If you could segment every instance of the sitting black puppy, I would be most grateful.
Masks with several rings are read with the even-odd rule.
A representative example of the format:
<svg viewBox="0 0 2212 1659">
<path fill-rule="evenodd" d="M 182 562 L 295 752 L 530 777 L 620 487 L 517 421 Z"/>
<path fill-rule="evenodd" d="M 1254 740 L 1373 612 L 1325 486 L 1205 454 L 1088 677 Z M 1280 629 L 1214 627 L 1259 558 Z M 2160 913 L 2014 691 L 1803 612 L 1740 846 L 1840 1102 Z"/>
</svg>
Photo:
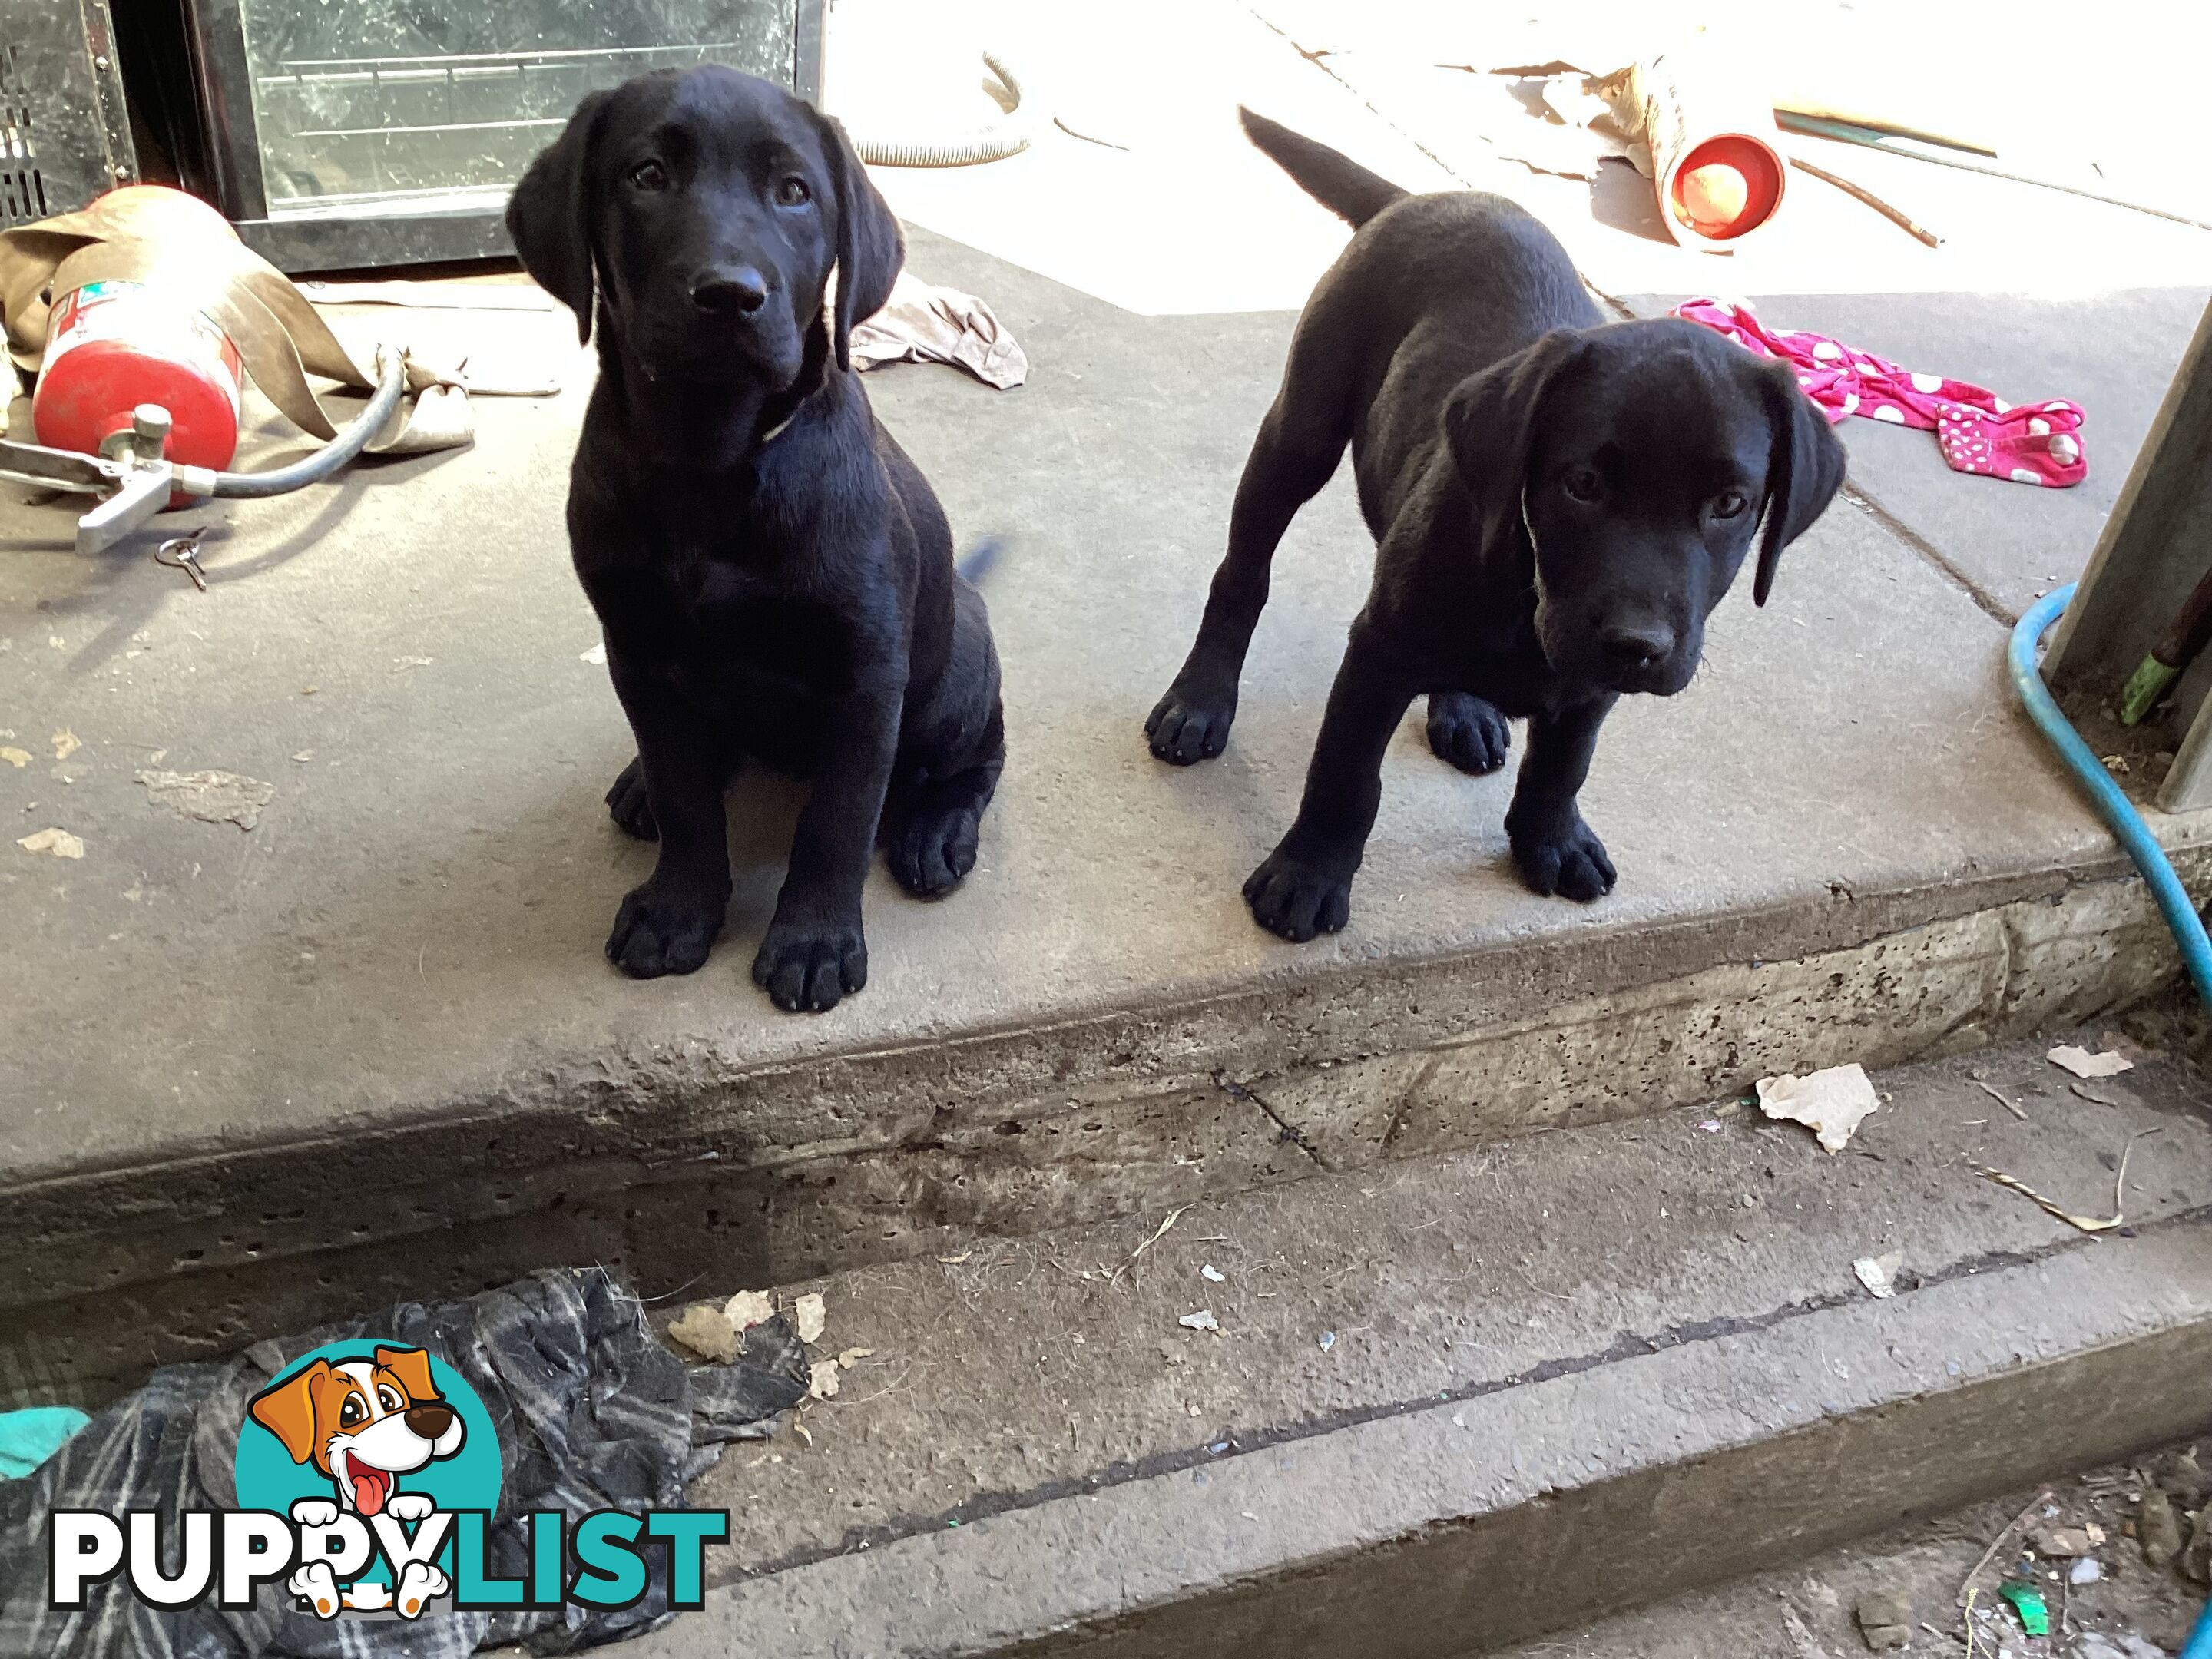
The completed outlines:
<svg viewBox="0 0 2212 1659">
<path fill-rule="evenodd" d="M 838 125 L 773 85 L 721 67 L 652 73 L 586 99 L 515 190 L 507 222 L 526 267 L 599 338 L 599 370 L 573 467 L 567 515 L 574 564 L 604 629 L 610 670 L 640 750 L 607 796 L 617 823 L 661 846 L 656 870 L 623 901 L 605 951 L 634 976 L 698 969 L 722 926 L 731 890 L 723 793 L 746 757 L 815 780 L 753 975 L 782 1009 L 825 1011 L 866 981 L 861 890 L 882 825 L 894 876 L 918 896 L 946 892 L 974 866 L 980 820 L 1004 760 L 999 668 L 981 598 L 956 569 L 945 515 L 921 472 L 876 419 L 849 361 L 849 330 L 884 304 L 903 259 L 900 228 Z M 838 276 L 834 317 L 823 304 L 833 265 Z"/>
<path fill-rule="evenodd" d="M 1243 660 L 1267 594 L 1270 560 L 1293 514 L 1328 482 L 1350 441 L 1362 513 L 1379 546 L 1372 584 L 1330 695 L 1296 822 L 1243 887 L 1259 923 L 1292 941 L 1340 929 L 1380 798 L 1380 763 L 1412 697 L 1429 694 L 1428 738 L 1437 755 L 1470 773 L 1496 769 L 1505 759 L 1509 715 L 1529 718 L 1528 746 L 1505 823 L 1517 866 L 1535 891 L 1591 901 L 1613 888 L 1616 872 L 1576 805 L 1602 720 L 1623 691 L 1670 695 L 1687 685 L 1701 658 L 1705 619 L 1727 591 L 1765 515 L 1754 594 L 1764 604 L 1783 548 L 1809 528 L 1842 483 L 1843 449 L 1789 371 L 1685 320 L 1602 323 L 1564 248 L 1534 218 L 1505 199 L 1469 191 L 1413 197 L 1328 148 L 1245 112 L 1246 133 L 1306 191 L 1359 229 L 1300 315 L 1280 392 L 1263 421 L 1236 494 L 1227 546 L 1188 659 L 1146 724 L 1153 754 L 1182 765 L 1220 754 L 1233 718 Z"/>
</svg>

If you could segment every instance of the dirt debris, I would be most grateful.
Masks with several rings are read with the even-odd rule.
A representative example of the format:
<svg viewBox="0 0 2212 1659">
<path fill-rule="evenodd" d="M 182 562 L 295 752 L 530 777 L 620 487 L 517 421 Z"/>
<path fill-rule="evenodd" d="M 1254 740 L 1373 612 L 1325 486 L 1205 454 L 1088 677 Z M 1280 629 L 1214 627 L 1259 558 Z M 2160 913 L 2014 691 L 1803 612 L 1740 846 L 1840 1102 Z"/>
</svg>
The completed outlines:
<svg viewBox="0 0 2212 1659">
<path fill-rule="evenodd" d="M 1880 1098 L 1863 1066 L 1855 1062 L 1806 1074 L 1760 1078 L 1755 1086 L 1759 1106 L 1769 1119 L 1798 1122 L 1814 1130 L 1821 1146 L 1832 1155 L 1844 1151 L 1865 1118 L 1880 1109 Z"/>
<path fill-rule="evenodd" d="M 668 1327 L 668 1334 L 684 1346 L 705 1359 L 725 1364 L 732 1363 L 742 1347 L 737 1330 L 722 1310 L 705 1302 L 692 1304 Z"/>
<path fill-rule="evenodd" d="M 70 860 L 82 860 L 87 846 L 81 837 L 60 829 L 52 827 L 19 838 L 16 844 L 27 853 L 46 854 L 55 857 Z"/>
<path fill-rule="evenodd" d="M 820 1340 L 826 1328 L 826 1310 L 823 1294 L 811 1291 L 796 1298 L 793 1306 L 793 1325 L 801 1341 L 811 1345 Z"/>
<path fill-rule="evenodd" d="M 170 807 L 178 816 L 212 823 L 230 823 L 246 831 L 253 830 L 276 792 L 273 785 L 240 774 L 218 770 L 193 771 L 140 770 L 136 780 L 147 789 L 150 801 Z"/>
<path fill-rule="evenodd" d="M 722 1307 L 722 1314 L 739 1334 L 767 1321 L 774 1316 L 775 1309 L 772 1297 L 765 1292 L 751 1291 L 736 1292 Z"/>
<path fill-rule="evenodd" d="M 2078 1077 L 2086 1079 L 2109 1077 L 2133 1069 L 2134 1062 L 2125 1055 L 2116 1051 L 2095 1053 L 2076 1045 L 2060 1045 L 2049 1049 L 2046 1058 L 2052 1063 Z"/>
<path fill-rule="evenodd" d="M 1879 1652 L 1910 1646 L 1913 1628 L 1913 1611 L 1911 1595 L 1896 1590 L 1884 1590 L 1860 1597 L 1853 1615 L 1868 1649 Z"/>
</svg>

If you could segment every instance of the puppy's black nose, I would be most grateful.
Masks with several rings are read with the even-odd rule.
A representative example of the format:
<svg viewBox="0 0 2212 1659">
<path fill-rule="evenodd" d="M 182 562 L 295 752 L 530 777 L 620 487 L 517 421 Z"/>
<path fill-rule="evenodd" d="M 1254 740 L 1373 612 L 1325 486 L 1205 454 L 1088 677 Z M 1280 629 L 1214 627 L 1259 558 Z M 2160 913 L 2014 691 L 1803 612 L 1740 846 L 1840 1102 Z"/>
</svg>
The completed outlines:
<svg viewBox="0 0 2212 1659">
<path fill-rule="evenodd" d="M 423 1404 L 412 1407 L 404 1413 L 404 1419 L 410 1431 L 420 1438 L 434 1441 L 451 1425 L 454 1414 L 451 1407 L 440 1404 Z"/>
<path fill-rule="evenodd" d="M 758 311 L 766 301 L 768 291 L 765 281 L 759 270 L 747 265 L 735 268 L 711 267 L 695 276 L 689 288 L 694 304 L 709 313 L 733 313 L 748 316 Z"/>
<path fill-rule="evenodd" d="M 1672 651 L 1675 642 L 1672 631 L 1662 626 L 1609 629 L 1601 635 L 1598 643 L 1607 664 L 1619 672 L 1644 671 L 1665 659 Z"/>
</svg>

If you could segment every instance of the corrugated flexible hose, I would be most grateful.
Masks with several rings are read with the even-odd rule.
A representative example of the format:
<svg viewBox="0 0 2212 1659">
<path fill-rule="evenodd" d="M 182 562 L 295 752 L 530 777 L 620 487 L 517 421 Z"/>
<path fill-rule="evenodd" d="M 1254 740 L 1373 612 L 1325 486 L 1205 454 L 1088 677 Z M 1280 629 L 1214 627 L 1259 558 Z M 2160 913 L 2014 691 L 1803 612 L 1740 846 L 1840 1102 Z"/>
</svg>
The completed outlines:
<svg viewBox="0 0 2212 1659">
<path fill-rule="evenodd" d="M 981 164 L 1017 155 L 1030 146 L 1030 126 L 1034 112 L 1025 108 L 1020 83 L 1001 58 L 988 52 L 982 54 L 983 60 L 1006 94 L 999 100 L 1006 109 L 1006 119 L 968 133 L 938 140 L 895 139 L 862 131 L 853 133 L 856 150 L 863 161 L 872 164 L 905 167 L 953 167 Z"/>
</svg>

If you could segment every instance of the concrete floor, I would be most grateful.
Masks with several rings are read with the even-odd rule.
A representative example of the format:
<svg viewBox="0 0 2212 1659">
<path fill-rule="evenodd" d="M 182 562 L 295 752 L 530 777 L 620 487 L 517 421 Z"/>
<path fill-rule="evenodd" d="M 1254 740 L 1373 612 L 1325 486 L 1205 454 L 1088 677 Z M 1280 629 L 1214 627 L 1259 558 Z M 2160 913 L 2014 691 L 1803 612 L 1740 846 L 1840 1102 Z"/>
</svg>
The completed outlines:
<svg viewBox="0 0 2212 1659">
<path fill-rule="evenodd" d="M 1340 477 L 1291 531 L 1229 755 L 1178 773 L 1147 757 L 1139 734 L 1187 642 L 1259 414 L 1272 396 L 1296 305 L 1343 230 L 1236 139 L 1230 110 L 1246 95 L 1412 183 L 1430 188 L 1477 173 L 1432 131 L 1439 71 L 1433 51 L 1311 61 L 1295 19 L 1224 4 L 1177 12 L 1182 49 L 1143 52 L 1142 15 L 1091 49 L 1087 75 L 1052 59 L 1051 104 L 1127 151 L 1043 131 L 1029 155 L 963 174 L 885 174 L 921 275 L 987 295 L 1035 366 L 1026 387 L 994 393 L 943 369 L 899 368 L 871 378 L 884 416 L 933 477 L 962 538 L 1008 539 L 988 592 L 1006 670 L 1012 752 L 968 886 L 933 907 L 878 878 L 868 896 L 872 973 L 867 991 L 815 1019 L 777 1014 L 744 973 L 781 875 L 794 793 L 748 780 L 733 813 L 738 882 L 724 943 L 700 975 L 632 983 L 599 954 L 619 896 L 651 866 L 607 822 L 599 797 L 631 750 L 604 671 L 586 660 L 596 631 L 566 564 L 565 475 L 588 369 L 562 313 L 355 313 L 346 325 L 556 367 L 569 390 L 550 400 L 479 401 L 477 447 L 460 453 L 361 466 L 339 485 L 266 503 L 214 506 L 173 516 L 209 527 L 210 592 L 198 594 L 136 544 L 94 562 L 69 550 L 70 513 L 0 493 L 0 1002 L 13 1050 L 0 1097 L 0 1190 L 72 1205 L 67 1181 L 107 1170 L 144 1180 L 151 1203 L 215 1214 L 227 1171 L 282 1146 L 338 1173 L 398 1132 L 459 1122 L 482 1127 L 470 1158 L 505 1159 L 501 1126 L 522 1104 L 544 1162 L 578 1133 L 629 1136 L 648 1164 L 678 1128 L 738 1152 L 756 1138 L 720 1111 L 739 1080 L 982 1034 L 1054 1032 L 1103 1011 L 1181 1008 L 1241 990 L 1291 998 L 1375 969 L 1498 951 L 1499 982 L 1527 979 L 1530 961 L 1745 918 L 1740 957 L 1836 897 L 1941 894 L 1948 886 L 2108 860 L 2109 841 L 2014 713 L 2000 669 L 2000 621 L 2029 592 L 2072 573 L 2144 428 L 2212 272 L 2212 235 L 2059 199 L 2039 203 L 2030 269 L 2018 210 L 1932 179 L 1960 230 L 1948 263 L 1867 243 L 1851 220 L 1849 246 L 1875 249 L 1835 281 L 1835 262 L 1780 242 L 1729 265 L 1779 322 L 1856 331 L 1916 366 L 1984 374 L 1999 388 L 2078 395 L 2091 405 L 2092 483 L 2070 496 L 1954 477 L 1922 434 L 1851 433 L 1856 485 L 1881 510 L 1839 504 L 1786 561 L 1773 603 L 1755 611 L 1745 593 L 1715 621 L 1707 672 L 1671 703 L 1637 702 L 1616 717 L 1584 802 L 1624 872 L 1620 890 L 1596 907 L 1523 892 L 1505 863 L 1500 817 L 1510 780 L 1460 778 L 1425 755 L 1415 720 L 1392 753 L 1384 807 L 1341 937 L 1292 948 L 1257 932 L 1237 895 L 1292 808 L 1345 623 L 1356 608 L 1370 555 Z M 1589 186 L 1499 167 L 1480 181 L 1510 188 L 1547 211 L 1601 288 L 1661 295 L 1698 287 L 1720 263 L 1653 242 Z M 138 770 L 220 769 L 266 781 L 276 793 L 256 830 L 184 819 L 147 797 Z M 824 1146 L 854 1133 L 849 1102 L 810 1080 L 778 1110 L 786 1143 Z M 81 861 L 14 846 L 53 826 L 83 838 Z M 2034 307 L 1989 286 L 2031 269 Z M 266 420 L 255 459 L 285 447 Z"/>
<path fill-rule="evenodd" d="M 480 441 L 471 452 L 364 468 L 335 490 L 176 515 L 216 527 L 206 596 L 132 549 L 90 562 L 68 550 L 65 510 L 7 506 L 0 708 L 33 765 L 0 769 L 7 817 L 84 838 L 79 863 L 8 848 L 4 1000 L 35 1041 L 14 1073 L 0 1140 L 11 1182 L 338 1128 L 349 1134 L 499 1097 L 542 1068 L 579 1076 L 690 1046 L 744 1066 L 1012 1024 L 1041 1025 L 1115 1001 L 1175 1005 L 1243 982 L 1808 900 L 2065 862 L 2102 848 L 2102 833 L 2008 707 L 1997 623 L 1924 557 L 1842 504 L 1792 553 L 1765 611 L 1734 594 L 1715 620 L 1706 672 L 1672 702 L 1632 701 L 1609 727 L 1584 804 L 1625 873 L 1617 893 L 1589 908 L 1526 894 L 1504 864 L 1505 777 L 1468 781 L 1428 757 L 1409 716 L 1345 934 L 1302 948 L 1254 928 L 1237 889 L 1287 820 L 1368 552 L 1342 479 L 1299 520 L 1286 544 L 1229 755 L 1188 773 L 1152 761 L 1139 726 L 1188 641 L 1247 436 L 1273 389 L 1290 318 L 1139 319 L 918 232 L 915 268 L 992 296 L 1040 366 L 1029 387 L 995 394 L 945 371 L 894 370 L 874 381 L 878 404 L 937 482 L 961 535 L 1008 538 L 988 592 L 1006 666 L 1012 759 L 968 887 L 943 905 L 909 902 L 881 878 L 870 896 L 871 987 L 824 1018 L 778 1015 L 744 973 L 779 879 L 794 793 L 770 781 L 738 792 L 738 885 L 722 949 L 696 978 L 632 984 L 598 953 L 616 902 L 652 860 L 611 828 L 598 798 L 630 751 L 562 546 L 561 489 L 581 398 L 479 404 Z M 228 769 L 274 785 L 256 830 L 181 819 L 133 781 L 158 752 L 168 769 Z M 501 318 L 574 364 L 557 317 Z M 67 728 L 83 746 L 56 761 L 50 735 Z"/>
</svg>

